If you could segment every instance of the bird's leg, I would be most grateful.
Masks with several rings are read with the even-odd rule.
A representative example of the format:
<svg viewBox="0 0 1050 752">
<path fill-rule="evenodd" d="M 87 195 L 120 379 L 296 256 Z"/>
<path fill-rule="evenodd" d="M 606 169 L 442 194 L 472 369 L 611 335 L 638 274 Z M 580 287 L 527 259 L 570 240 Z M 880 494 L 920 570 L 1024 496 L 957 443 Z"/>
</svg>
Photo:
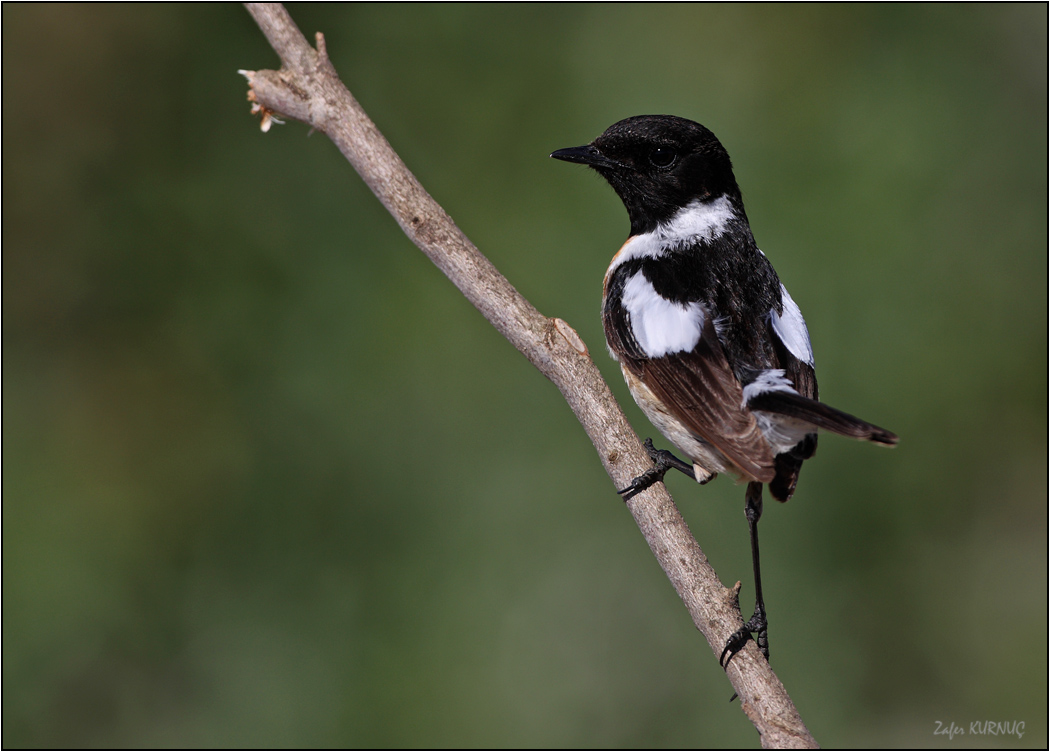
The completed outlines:
<svg viewBox="0 0 1050 752">
<path fill-rule="evenodd" d="M 676 469 L 692 477 L 696 477 L 693 465 L 678 458 L 668 450 L 657 450 L 654 446 L 651 439 L 646 439 L 644 445 L 655 466 L 637 477 L 626 487 L 618 492 L 625 502 L 662 479 L 669 469 Z"/>
<path fill-rule="evenodd" d="M 756 593 L 756 603 L 754 613 L 745 625 L 730 636 L 721 655 L 720 663 L 724 669 L 734 655 L 751 639 L 752 633 L 756 633 L 756 642 L 765 658 L 769 659 L 767 620 L 762 593 L 757 525 L 762 513 L 762 484 L 758 482 L 751 482 L 747 485 L 745 511 L 749 525 Z"/>
</svg>

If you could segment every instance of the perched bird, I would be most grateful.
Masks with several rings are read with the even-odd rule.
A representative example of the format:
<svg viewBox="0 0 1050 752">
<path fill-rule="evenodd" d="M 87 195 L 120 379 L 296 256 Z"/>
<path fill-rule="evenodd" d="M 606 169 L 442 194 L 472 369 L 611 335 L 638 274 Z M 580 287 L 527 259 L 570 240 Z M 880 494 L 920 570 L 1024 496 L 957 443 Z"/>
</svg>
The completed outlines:
<svg viewBox="0 0 1050 752">
<path fill-rule="evenodd" d="M 757 524 L 762 512 L 762 484 L 767 484 L 772 497 L 784 503 L 793 495 L 803 461 L 815 454 L 818 429 L 891 447 L 899 441 L 897 435 L 817 401 L 813 350 L 802 314 L 753 238 L 728 153 L 713 133 L 703 126 L 678 116 L 636 116 L 615 123 L 589 145 L 555 151 L 550 157 L 589 166 L 607 180 L 622 200 L 630 218 L 630 236 L 613 258 L 605 275 L 602 316 L 609 351 L 620 367 L 634 399 L 657 429 L 690 460 L 686 462 L 645 442 L 655 466 L 619 492 L 626 500 L 663 478 L 668 469 L 678 469 L 704 484 L 720 473 L 731 473 L 746 482 L 745 509 L 750 531 L 756 594 L 755 614 L 727 642 L 719 661 L 724 668 L 754 633 L 758 645 L 768 660 L 768 627 L 761 586 Z"/>
</svg>

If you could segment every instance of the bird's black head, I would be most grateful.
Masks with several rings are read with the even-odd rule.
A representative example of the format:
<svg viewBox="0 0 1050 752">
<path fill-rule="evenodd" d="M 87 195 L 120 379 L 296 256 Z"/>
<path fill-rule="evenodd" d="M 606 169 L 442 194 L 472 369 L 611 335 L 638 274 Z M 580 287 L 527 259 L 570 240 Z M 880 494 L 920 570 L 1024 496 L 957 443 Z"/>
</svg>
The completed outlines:
<svg viewBox="0 0 1050 752">
<path fill-rule="evenodd" d="M 743 216 L 742 203 L 728 154 L 714 134 L 702 125 L 680 117 L 664 115 L 648 115 L 628 118 L 611 126 L 589 145 L 557 150 L 550 157 L 591 166 L 610 183 L 625 205 L 630 218 L 632 235 L 649 231 L 669 219 L 680 209 L 695 200 L 714 200 L 725 194 Z"/>
</svg>

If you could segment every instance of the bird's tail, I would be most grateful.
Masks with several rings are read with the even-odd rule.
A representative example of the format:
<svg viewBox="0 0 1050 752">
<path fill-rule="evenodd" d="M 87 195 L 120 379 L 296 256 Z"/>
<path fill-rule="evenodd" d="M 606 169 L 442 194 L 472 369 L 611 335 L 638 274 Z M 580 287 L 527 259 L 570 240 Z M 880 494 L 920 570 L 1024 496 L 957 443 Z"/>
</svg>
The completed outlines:
<svg viewBox="0 0 1050 752">
<path fill-rule="evenodd" d="M 894 446 L 900 441 L 896 434 L 817 401 L 801 396 L 793 391 L 764 391 L 747 401 L 751 409 L 778 414 L 805 422 L 817 428 L 850 438 L 869 441 L 886 446 Z"/>
</svg>

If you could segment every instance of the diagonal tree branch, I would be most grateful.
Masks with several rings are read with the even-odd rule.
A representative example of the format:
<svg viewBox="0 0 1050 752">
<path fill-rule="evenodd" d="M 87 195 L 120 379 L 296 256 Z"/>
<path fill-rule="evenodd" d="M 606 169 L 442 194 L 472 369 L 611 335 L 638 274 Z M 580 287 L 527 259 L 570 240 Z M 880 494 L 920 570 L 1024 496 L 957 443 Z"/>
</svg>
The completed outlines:
<svg viewBox="0 0 1050 752">
<path fill-rule="evenodd" d="M 245 5 L 283 62 L 280 70 L 241 71 L 248 79 L 253 110 L 263 114 L 264 131 L 275 114 L 298 120 L 329 136 L 413 242 L 438 266 L 486 319 L 558 387 L 592 441 L 605 468 L 617 489 L 652 466 L 649 457 L 630 427 L 576 332 L 564 320 L 542 316 L 488 261 L 414 177 L 338 77 L 328 57 L 323 35 L 316 34 L 317 49 L 311 47 L 281 4 L 249 3 Z M 646 541 L 717 658 L 728 638 L 742 623 L 737 600 L 739 585 L 724 589 L 662 483 L 655 485 L 626 503 Z M 758 730 L 764 748 L 804 748 L 817 747 L 784 688 L 751 641 L 730 663 L 726 673 L 740 698 L 742 708 Z"/>
</svg>

